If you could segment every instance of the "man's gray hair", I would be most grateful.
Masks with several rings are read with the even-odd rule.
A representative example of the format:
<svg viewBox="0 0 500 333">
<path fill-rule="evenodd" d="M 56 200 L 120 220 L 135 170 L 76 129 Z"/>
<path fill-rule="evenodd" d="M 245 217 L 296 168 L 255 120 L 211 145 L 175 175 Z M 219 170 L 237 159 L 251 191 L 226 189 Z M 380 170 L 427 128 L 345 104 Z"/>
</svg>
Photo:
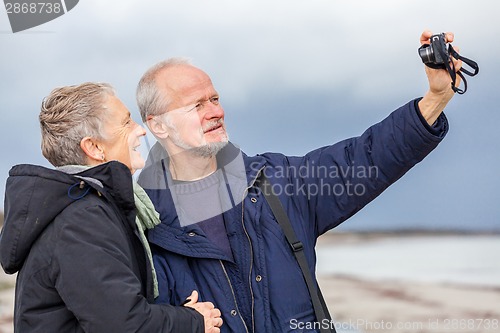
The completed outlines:
<svg viewBox="0 0 500 333">
<path fill-rule="evenodd" d="M 102 130 L 103 120 L 106 113 L 106 108 L 105 104 L 109 96 L 116 96 L 113 87 L 106 83 L 88 83 L 83 84 L 56 88 L 43 100 L 39 117 L 42 138 L 41 147 L 43 156 L 53 165 L 57 167 L 67 165 L 87 165 L 87 156 L 81 148 L 80 143 L 83 138 L 90 137 L 101 140 L 106 140 Z"/>
<path fill-rule="evenodd" d="M 137 87 L 136 97 L 141 116 L 143 122 L 146 122 L 148 116 L 155 116 L 164 113 L 167 109 L 170 101 L 168 96 L 161 92 L 157 84 L 156 79 L 160 72 L 167 68 L 182 65 L 192 65 L 190 59 L 177 57 L 165 60 L 158 63 L 146 71 L 140 80 Z"/>
</svg>

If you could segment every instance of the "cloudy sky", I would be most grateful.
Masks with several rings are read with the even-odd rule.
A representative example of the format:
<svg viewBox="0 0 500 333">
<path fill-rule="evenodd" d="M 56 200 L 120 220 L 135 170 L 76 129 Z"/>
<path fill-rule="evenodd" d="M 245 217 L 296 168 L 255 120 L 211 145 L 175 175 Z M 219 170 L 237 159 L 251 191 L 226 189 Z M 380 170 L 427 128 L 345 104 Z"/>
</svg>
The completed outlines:
<svg viewBox="0 0 500 333">
<path fill-rule="evenodd" d="M 500 64 L 498 60 L 500 28 L 497 17 L 500 3 L 489 1 L 382 0 L 376 1 L 291 0 L 193 1 L 122 0 L 118 1 L 81 0 L 74 9 L 53 21 L 20 33 L 12 34 L 5 10 L 0 9 L 0 134 L 3 147 L 0 162 L 0 190 L 2 203 L 5 180 L 11 166 L 22 163 L 49 165 L 41 155 L 38 116 L 40 102 L 54 87 L 92 81 L 111 82 L 135 118 L 139 120 L 134 94 L 137 82 L 144 71 L 154 63 L 171 56 L 184 56 L 209 73 L 221 96 L 231 139 L 250 155 L 268 151 L 282 152 L 291 155 L 302 155 L 311 150 L 361 133 L 372 124 L 381 120 L 397 107 L 425 93 L 427 86 L 423 66 L 417 54 L 420 33 L 425 29 L 456 32 L 455 44 L 465 56 L 475 59 L 481 67 L 480 75 L 469 80 L 469 91 L 464 95 L 455 97 L 446 109 L 451 129 L 445 141 L 423 162 L 371 204 L 344 225 L 344 229 L 402 228 L 473 229 L 487 230 L 500 229 L 499 176 L 500 113 L 496 101 L 499 86 Z"/>
</svg>

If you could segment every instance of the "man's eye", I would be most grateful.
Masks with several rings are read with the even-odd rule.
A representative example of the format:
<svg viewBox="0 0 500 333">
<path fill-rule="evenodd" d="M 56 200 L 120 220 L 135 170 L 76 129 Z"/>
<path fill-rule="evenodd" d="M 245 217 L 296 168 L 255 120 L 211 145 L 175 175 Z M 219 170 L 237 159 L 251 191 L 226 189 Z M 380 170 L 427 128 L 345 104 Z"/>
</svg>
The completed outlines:
<svg viewBox="0 0 500 333">
<path fill-rule="evenodd" d="M 219 97 L 214 97 L 210 99 L 210 102 L 215 105 L 219 105 Z"/>
</svg>

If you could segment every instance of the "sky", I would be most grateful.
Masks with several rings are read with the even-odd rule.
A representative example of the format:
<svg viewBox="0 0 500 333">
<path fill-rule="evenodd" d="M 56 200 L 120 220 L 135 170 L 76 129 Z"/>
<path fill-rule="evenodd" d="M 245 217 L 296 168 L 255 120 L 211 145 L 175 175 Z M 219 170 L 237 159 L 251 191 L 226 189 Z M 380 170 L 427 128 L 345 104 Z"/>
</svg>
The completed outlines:
<svg viewBox="0 0 500 333">
<path fill-rule="evenodd" d="M 82 0 L 71 11 L 53 21 L 19 33 L 12 34 L 5 9 L 0 9 L 0 140 L 2 147 L 0 165 L 0 190 L 2 203 L 9 169 L 14 165 L 26 163 L 50 166 L 41 154 L 38 115 L 41 101 L 55 87 L 93 81 L 110 82 L 136 120 L 140 121 L 135 99 L 136 85 L 144 71 L 157 62 L 172 56 L 186 57 L 209 74 L 220 95 L 231 140 L 249 155 L 271 151 L 300 156 L 314 149 L 356 136 L 400 106 L 426 93 L 427 85 L 424 69 L 417 52 L 420 35 L 425 28 L 435 32 L 452 31 L 462 54 L 477 61 L 480 67 L 479 76 L 468 79 L 469 87 L 466 95 L 456 95 L 445 110 L 450 123 L 450 130 L 444 141 L 422 162 L 373 202 L 341 226 L 339 230 L 414 229 L 500 230 L 499 162 L 500 116 L 496 102 L 500 64 L 498 60 L 500 28 L 497 15 L 500 10 L 500 2 L 480 0 L 471 5 L 470 1 L 400 0 L 364 1 L 300 0 L 182 1 L 124 0 L 116 1 Z M 148 135 L 149 145 L 155 140 Z"/>
</svg>

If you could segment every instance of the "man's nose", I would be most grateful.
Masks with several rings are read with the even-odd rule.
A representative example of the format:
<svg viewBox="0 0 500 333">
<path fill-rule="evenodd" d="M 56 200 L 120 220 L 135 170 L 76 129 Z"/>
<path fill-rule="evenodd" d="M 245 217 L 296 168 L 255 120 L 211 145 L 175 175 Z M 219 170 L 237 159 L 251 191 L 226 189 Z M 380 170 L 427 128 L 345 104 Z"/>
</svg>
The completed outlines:
<svg viewBox="0 0 500 333">
<path fill-rule="evenodd" d="M 206 111 L 204 118 L 208 119 L 219 118 L 223 118 L 224 116 L 224 111 L 221 105 L 219 104 L 216 105 L 212 103 L 208 102 L 205 107 Z"/>
</svg>

